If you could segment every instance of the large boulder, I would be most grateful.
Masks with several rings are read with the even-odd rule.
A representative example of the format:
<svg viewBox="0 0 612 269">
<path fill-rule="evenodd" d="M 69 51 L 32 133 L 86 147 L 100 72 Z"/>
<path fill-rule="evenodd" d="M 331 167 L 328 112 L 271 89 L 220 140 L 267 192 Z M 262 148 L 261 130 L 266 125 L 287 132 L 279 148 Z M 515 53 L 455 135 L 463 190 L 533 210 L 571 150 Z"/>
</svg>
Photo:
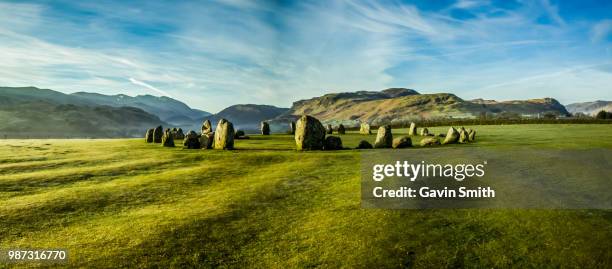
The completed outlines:
<svg viewBox="0 0 612 269">
<path fill-rule="evenodd" d="M 211 124 L 210 120 L 205 120 L 202 125 L 201 129 L 201 133 L 203 134 L 213 132 L 212 124 Z"/>
<path fill-rule="evenodd" d="M 296 128 L 296 123 L 293 121 L 292 120 L 289 124 L 289 133 L 293 135 L 295 134 Z"/>
<path fill-rule="evenodd" d="M 448 131 L 442 144 L 450 144 L 457 143 L 459 139 L 459 133 L 455 128 L 451 127 L 450 127 Z"/>
<path fill-rule="evenodd" d="M 412 146 L 412 142 L 410 137 L 406 136 L 404 136 L 397 138 L 393 139 L 392 147 L 395 148 L 405 148 L 410 147 Z"/>
<path fill-rule="evenodd" d="M 235 132 L 232 123 L 227 120 L 222 118 L 218 123 L 216 129 L 214 133 L 214 140 L 213 149 L 225 149 L 230 150 L 234 148 L 234 136 Z"/>
<path fill-rule="evenodd" d="M 264 135 L 270 135 L 270 127 L 268 123 L 269 122 L 263 121 L 262 121 L 260 126 L 261 134 Z"/>
<path fill-rule="evenodd" d="M 360 128 L 360 134 L 364 134 L 368 135 L 371 134 L 371 128 L 369 124 L 367 123 L 361 123 Z"/>
<path fill-rule="evenodd" d="M 304 115 L 296 122 L 296 129 L 295 136 L 296 146 L 297 150 L 318 150 L 322 149 L 324 145 L 325 133 L 325 129 L 319 120 L 311 116 Z"/>
<path fill-rule="evenodd" d="M 328 124 L 326 129 L 326 133 L 329 134 L 333 134 L 333 128 L 331 124 Z"/>
<path fill-rule="evenodd" d="M 213 149 L 214 139 L 215 132 L 208 132 L 210 133 L 203 134 L 199 136 L 200 147 L 203 149 Z"/>
<path fill-rule="evenodd" d="M 413 122 L 411 122 L 409 129 L 408 135 L 412 136 L 417 135 L 417 128 L 415 123 Z"/>
<path fill-rule="evenodd" d="M 372 143 L 371 145 L 368 141 L 362 140 L 361 140 L 356 148 L 357 149 L 371 149 L 373 148 Z"/>
<path fill-rule="evenodd" d="M 174 140 L 174 136 L 171 130 L 172 129 L 166 129 L 162 138 L 162 145 L 165 147 L 175 147 Z"/>
<path fill-rule="evenodd" d="M 191 130 L 186 134 L 184 139 L 183 142 L 183 147 L 187 149 L 200 149 L 201 147 L 200 141 L 199 139 L 199 135 L 195 132 Z"/>
<path fill-rule="evenodd" d="M 148 129 L 145 135 L 145 141 L 148 143 L 152 143 L 154 139 L 153 137 L 154 131 L 154 129 Z"/>
<path fill-rule="evenodd" d="M 439 145 L 440 143 L 439 139 L 435 137 L 431 137 L 429 138 L 425 138 L 420 141 L 420 145 L 423 146 L 428 146 Z"/>
<path fill-rule="evenodd" d="M 338 134 L 345 134 L 346 131 L 344 126 L 343 124 L 339 124 L 337 131 L 338 131 Z"/>
<path fill-rule="evenodd" d="M 474 142 L 475 140 L 476 131 L 474 130 L 469 130 L 468 135 L 468 141 L 470 142 Z"/>
<path fill-rule="evenodd" d="M 429 132 L 427 128 L 422 128 L 421 132 L 421 136 L 429 136 Z"/>
<path fill-rule="evenodd" d="M 156 143 L 160 143 L 162 142 L 162 138 L 164 134 L 164 132 L 162 126 L 160 125 L 154 129 L 153 136 L 153 142 Z"/>
<path fill-rule="evenodd" d="M 183 140 L 185 136 L 181 128 L 178 128 L 174 133 L 173 131 L 174 139 L 177 140 Z"/>
<path fill-rule="evenodd" d="M 393 143 L 393 137 L 391 131 L 391 126 L 389 125 L 386 125 L 379 127 L 374 145 L 375 148 L 391 148 Z"/>
<path fill-rule="evenodd" d="M 336 136 L 327 136 L 324 141 L 324 150 L 338 150 L 343 149 L 341 138 Z"/>
</svg>

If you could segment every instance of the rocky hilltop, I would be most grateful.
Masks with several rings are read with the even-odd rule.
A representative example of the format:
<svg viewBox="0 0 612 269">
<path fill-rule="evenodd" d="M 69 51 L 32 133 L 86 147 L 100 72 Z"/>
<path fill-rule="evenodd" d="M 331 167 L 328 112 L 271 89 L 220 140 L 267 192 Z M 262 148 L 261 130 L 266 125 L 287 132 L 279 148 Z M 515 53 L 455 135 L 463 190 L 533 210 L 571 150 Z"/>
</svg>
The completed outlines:
<svg viewBox="0 0 612 269">
<path fill-rule="evenodd" d="M 380 91 L 364 91 L 327 94 L 319 97 L 294 102 L 290 110 L 278 119 L 285 119 L 294 118 L 303 114 L 308 114 L 327 122 L 340 122 L 353 123 L 362 121 L 374 123 L 385 123 L 418 119 L 455 118 L 472 118 L 477 117 L 483 113 L 498 114 L 503 112 L 519 114 L 525 116 L 536 116 L 543 113 L 553 113 L 565 116 L 569 112 L 559 102 L 552 98 L 506 101 L 485 100 L 481 99 L 473 100 L 465 100 L 451 93 L 421 94 L 414 90 L 401 88 L 393 88 Z"/>
</svg>

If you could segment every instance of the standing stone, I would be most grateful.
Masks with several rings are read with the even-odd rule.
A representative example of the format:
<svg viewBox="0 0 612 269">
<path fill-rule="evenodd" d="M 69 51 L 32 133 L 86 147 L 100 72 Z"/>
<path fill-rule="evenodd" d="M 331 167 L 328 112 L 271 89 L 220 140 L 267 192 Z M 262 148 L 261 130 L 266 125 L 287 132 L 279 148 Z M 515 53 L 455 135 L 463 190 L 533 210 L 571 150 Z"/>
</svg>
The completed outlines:
<svg viewBox="0 0 612 269">
<path fill-rule="evenodd" d="M 341 138 L 336 136 L 328 136 L 325 138 L 324 145 L 324 150 L 339 150 L 343 149 Z"/>
<path fill-rule="evenodd" d="M 289 124 L 289 133 L 293 135 L 295 134 L 296 128 L 296 123 L 293 121 L 292 120 Z"/>
<path fill-rule="evenodd" d="M 326 129 L 326 133 L 329 134 L 333 134 L 333 129 L 331 124 L 328 124 Z"/>
<path fill-rule="evenodd" d="M 374 148 L 391 148 L 393 143 L 393 137 L 391 131 L 391 126 L 389 125 L 386 125 L 379 127 L 374 145 Z"/>
<path fill-rule="evenodd" d="M 474 142 L 475 140 L 476 131 L 474 130 L 469 130 L 468 135 L 468 141 L 470 142 Z"/>
<path fill-rule="evenodd" d="M 297 150 L 319 150 L 323 148 L 325 136 L 325 129 L 321 122 L 315 118 L 307 115 L 303 115 L 296 123 L 296 129 L 295 136 L 296 146 Z"/>
<path fill-rule="evenodd" d="M 412 142 L 410 137 L 407 136 L 403 136 L 395 139 L 393 139 L 392 147 L 395 148 L 405 148 L 410 147 L 412 146 Z"/>
<path fill-rule="evenodd" d="M 338 134 L 345 134 L 346 131 L 344 126 L 343 124 L 339 124 L 338 128 L 337 132 L 338 130 Z"/>
<path fill-rule="evenodd" d="M 361 140 L 356 148 L 357 149 L 372 149 L 373 147 L 370 143 L 364 140 Z"/>
<path fill-rule="evenodd" d="M 156 143 L 160 143 L 162 142 L 163 132 L 164 132 L 162 126 L 160 125 L 154 129 L 153 136 L 153 142 Z"/>
<path fill-rule="evenodd" d="M 183 141 L 183 147 L 187 149 L 200 149 L 201 147 L 201 145 L 199 139 L 198 134 L 192 130 L 190 130 L 185 136 L 184 140 Z"/>
<path fill-rule="evenodd" d="M 429 136 L 429 132 L 427 128 L 423 128 L 421 131 L 421 136 Z"/>
<path fill-rule="evenodd" d="M 203 134 L 213 132 L 212 125 L 210 121 L 211 120 L 205 120 L 202 125 L 201 129 L 201 133 Z"/>
<path fill-rule="evenodd" d="M 235 139 L 239 139 L 244 136 L 245 136 L 245 132 L 241 130 L 237 130 L 235 133 L 234 137 Z"/>
<path fill-rule="evenodd" d="M 459 139 L 459 134 L 457 130 L 455 128 L 451 127 L 450 127 L 448 131 L 442 144 L 448 144 L 457 143 L 457 142 Z"/>
<path fill-rule="evenodd" d="M 210 133 L 203 134 L 199 136 L 200 147 L 203 149 L 212 149 L 214 144 L 214 142 L 215 132 L 208 132 Z"/>
<path fill-rule="evenodd" d="M 438 138 L 432 137 L 430 138 L 425 138 L 420 141 L 420 145 L 423 146 L 429 146 L 438 145 L 440 144 L 440 140 L 439 142 Z"/>
<path fill-rule="evenodd" d="M 371 128 L 369 124 L 367 123 L 361 123 L 360 128 L 360 134 L 364 134 L 368 135 L 371 134 Z"/>
<path fill-rule="evenodd" d="M 233 124 L 225 119 L 221 119 L 217 125 L 214 136 L 213 149 L 225 149 L 230 150 L 234 148 L 234 131 Z"/>
<path fill-rule="evenodd" d="M 461 143 L 467 143 L 468 141 L 468 135 L 467 131 L 463 128 L 462 127 L 459 131 L 459 138 L 458 142 Z"/>
<path fill-rule="evenodd" d="M 177 140 L 183 140 L 185 137 L 181 128 L 178 128 L 176 132 L 172 133 L 174 134 L 174 139 Z"/>
<path fill-rule="evenodd" d="M 145 136 L 145 141 L 148 143 L 152 143 L 154 139 L 153 138 L 154 129 L 148 129 Z"/>
<path fill-rule="evenodd" d="M 211 149 L 213 148 L 214 140 L 214 136 L 215 132 L 211 132 L 204 134 L 200 135 L 199 139 L 200 147 L 203 149 Z"/>
<path fill-rule="evenodd" d="M 264 135 L 270 135 L 270 127 L 268 123 L 269 122 L 263 121 L 262 121 L 260 126 L 261 134 Z"/>
<path fill-rule="evenodd" d="M 175 146 L 174 141 L 174 136 L 171 130 L 170 129 L 166 129 L 162 138 L 162 145 L 165 147 L 173 147 Z"/>
<path fill-rule="evenodd" d="M 411 122 L 409 129 L 408 135 L 412 136 L 417 135 L 417 128 L 415 123 L 413 122 Z"/>
</svg>

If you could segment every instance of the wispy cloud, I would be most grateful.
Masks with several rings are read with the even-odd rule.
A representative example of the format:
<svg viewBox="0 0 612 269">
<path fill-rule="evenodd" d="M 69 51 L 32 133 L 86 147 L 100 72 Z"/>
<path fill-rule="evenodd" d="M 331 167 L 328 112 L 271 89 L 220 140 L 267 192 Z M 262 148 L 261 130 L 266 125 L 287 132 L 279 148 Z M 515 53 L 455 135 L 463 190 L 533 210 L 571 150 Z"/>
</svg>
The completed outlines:
<svg viewBox="0 0 612 269">
<path fill-rule="evenodd" d="M 597 23 L 592 27 L 591 34 L 591 40 L 596 42 L 599 41 L 603 41 L 607 38 L 611 36 L 612 36 L 612 19 L 606 19 Z"/>
<path fill-rule="evenodd" d="M 606 88 L 612 83 L 609 74 L 596 68 L 576 70 L 572 67 L 610 63 L 610 18 L 594 18 L 588 21 L 561 17 L 563 5 L 544 0 L 520 2 L 512 7 L 501 6 L 489 1 L 463 0 L 440 6 L 426 6 L 390 1 L 300 1 L 285 3 L 271 1 L 256 5 L 251 1 L 233 0 L 218 1 L 168 4 L 156 1 L 122 2 L 64 2 L 71 8 L 63 9 L 50 4 L 0 2 L 0 83 L 13 86 L 32 85 L 64 91 L 96 91 L 104 93 L 157 94 L 175 97 L 193 106 L 214 112 L 234 103 L 264 103 L 288 107 L 294 100 L 342 90 L 371 90 L 398 86 L 411 87 L 426 92 L 451 91 L 462 97 L 507 98 L 515 99 L 533 95 L 553 96 L 570 91 L 570 87 L 581 86 L 582 97 L 599 95 L 599 99 L 612 99 Z M 578 98 L 564 94 L 565 101 L 574 101 Z M 559 74 L 552 78 L 541 74 Z"/>
<path fill-rule="evenodd" d="M 142 86 L 146 88 L 154 91 L 164 96 L 166 96 L 172 98 L 172 96 L 166 92 L 155 87 L 149 84 L 142 81 L 137 80 L 133 78 L 129 78 L 129 81 L 134 84 L 140 86 Z"/>
</svg>

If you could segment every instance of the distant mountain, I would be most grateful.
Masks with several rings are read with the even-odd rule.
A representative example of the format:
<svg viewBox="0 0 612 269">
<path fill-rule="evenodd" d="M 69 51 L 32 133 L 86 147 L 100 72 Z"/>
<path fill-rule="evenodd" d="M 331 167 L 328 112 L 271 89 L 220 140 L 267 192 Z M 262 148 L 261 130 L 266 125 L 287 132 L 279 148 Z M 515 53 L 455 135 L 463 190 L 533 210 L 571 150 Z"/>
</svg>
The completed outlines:
<svg viewBox="0 0 612 269">
<path fill-rule="evenodd" d="M 604 110 L 612 113 L 612 101 L 596 100 L 598 101 L 589 102 L 573 103 L 565 106 L 571 114 L 578 113 L 583 113 L 589 115 L 596 115 L 599 111 Z"/>
<path fill-rule="evenodd" d="M 401 122 L 418 119 L 453 118 L 472 118 L 477 117 L 482 113 L 496 114 L 506 112 L 533 116 L 543 113 L 551 112 L 561 115 L 569 114 L 564 106 L 554 99 L 550 98 L 498 102 L 491 100 L 464 100 L 451 93 L 421 94 L 413 90 L 400 88 L 393 88 L 377 92 L 373 91 L 364 91 L 327 94 L 322 96 L 295 102 L 288 112 L 280 116 L 277 120 L 287 120 L 303 114 L 309 114 L 327 122 L 343 122 L 349 124 L 355 124 L 361 121 L 370 122 L 376 124 L 380 123 Z"/>
<path fill-rule="evenodd" d="M 527 116 L 552 112 L 561 115 L 567 115 L 568 113 L 565 107 L 553 98 L 543 98 L 539 99 L 516 100 L 508 101 L 501 101 L 477 99 L 468 101 L 481 106 L 482 108 L 473 112 L 482 112 L 482 111 L 494 114 L 503 112 L 507 112 L 519 114 Z"/>
<path fill-rule="evenodd" d="M 66 94 L 50 90 L 31 87 L 13 88 L 0 86 L 0 134 L 26 134 L 39 137 L 50 136 L 86 136 L 99 137 L 142 136 L 144 130 L 160 124 L 166 127 L 180 127 L 186 130 L 199 130 L 202 122 L 208 118 L 215 126 L 219 119 L 224 118 L 232 122 L 237 130 L 254 131 L 259 129 L 260 122 L 266 120 L 270 121 L 273 132 L 284 132 L 287 128 L 287 122 L 295 119 L 303 114 L 308 114 L 328 123 L 356 124 L 363 121 L 375 124 L 401 122 L 424 119 L 449 118 L 474 118 L 484 113 L 492 115 L 510 113 L 525 116 L 537 116 L 545 113 L 568 114 L 566 108 L 553 98 L 507 101 L 499 101 L 478 99 L 472 100 L 465 100 L 451 93 L 421 94 L 414 90 L 403 88 L 392 88 L 379 91 L 365 91 L 333 93 L 305 100 L 295 101 L 290 109 L 266 105 L 243 104 L 230 106 L 214 115 L 204 111 L 193 109 L 181 102 L 168 97 L 113 95 L 81 92 Z M 587 111 L 592 113 L 609 106 L 611 102 L 597 101 L 595 102 L 568 105 L 572 111 Z"/>
<path fill-rule="evenodd" d="M 211 115 L 211 113 L 191 108 L 185 104 L 177 100 L 164 96 L 158 97 L 150 95 L 141 95 L 133 97 L 121 94 L 117 95 L 105 95 L 96 93 L 78 92 L 69 95 L 78 97 L 82 100 L 100 105 L 105 105 L 117 107 L 127 106 L 139 108 L 147 112 L 158 116 L 159 118 L 172 124 L 181 125 L 178 123 L 183 123 L 191 121 L 195 122 L 200 118 Z"/>
<path fill-rule="evenodd" d="M 99 138 L 126 137 L 139 137 L 144 135 L 143 130 L 159 125 L 166 125 L 159 118 L 140 109 L 131 107 L 85 106 L 51 103 L 39 101 L 21 103 L 14 105 L 3 105 L 0 109 L 0 136 L 6 136 L 10 138 L 82 138 L 86 137 Z"/>
<path fill-rule="evenodd" d="M 200 122 L 200 123 L 207 119 L 211 121 L 214 126 L 222 117 L 233 123 L 235 129 L 239 129 L 249 131 L 254 131 L 259 130 L 259 126 L 262 121 L 273 119 L 285 113 L 290 109 L 286 108 L 283 108 L 267 105 L 243 104 L 236 105 L 233 105 L 224 109 L 218 113 L 210 116 L 204 117 Z"/>
<path fill-rule="evenodd" d="M 144 130 L 159 125 L 167 125 L 157 117 L 139 108 L 131 107 L 115 107 L 95 104 L 89 100 L 85 100 L 81 98 L 46 89 L 40 89 L 32 87 L 15 88 L 5 87 L 0 87 L 0 136 L 14 137 L 51 137 L 55 138 L 76 137 L 138 137 L 143 136 Z"/>
<path fill-rule="evenodd" d="M 96 105 L 96 103 L 78 97 L 47 89 L 41 89 L 34 87 L 0 87 L 0 104 L 5 105 L 10 105 L 18 103 L 26 102 L 39 101 L 57 104 L 91 105 Z"/>
</svg>

